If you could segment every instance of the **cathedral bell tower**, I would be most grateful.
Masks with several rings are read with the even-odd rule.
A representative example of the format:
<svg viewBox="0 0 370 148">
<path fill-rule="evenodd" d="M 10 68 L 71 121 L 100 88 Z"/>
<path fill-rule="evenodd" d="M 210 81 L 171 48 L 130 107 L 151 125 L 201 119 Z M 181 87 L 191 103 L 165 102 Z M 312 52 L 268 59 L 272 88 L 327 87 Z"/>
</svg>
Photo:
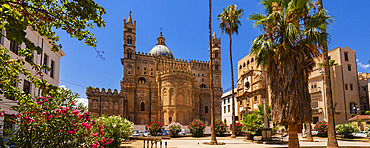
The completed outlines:
<svg viewBox="0 0 370 148">
<path fill-rule="evenodd" d="M 221 46 L 220 48 L 221 42 L 220 43 L 221 39 L 220 36 L 218 39 L 215 34 L 214 32 L 212 39 L 212 60 L 214 67 L 213 65 L 214 75 L 214 87 L 222 88 L 221 87 Z"/>
<path fill-rule="evenodd" d="M 124 56 L 121 60 L 121 62 L 123 66 L 124 67 L 123 72 L 124 77 L 128 77 L 133 76 L 135 75 L 135 71 L 134 69 L 135 65 L 135 60 L 136 36 L 136 21 L 133 22 L 132 19 L 131 14 L 131 10 L 127 22 L 125 18 L 124 20 L 124 25 L 123 38 L 124 42 L 123 46 L 124 50 Z"/>
</svg>

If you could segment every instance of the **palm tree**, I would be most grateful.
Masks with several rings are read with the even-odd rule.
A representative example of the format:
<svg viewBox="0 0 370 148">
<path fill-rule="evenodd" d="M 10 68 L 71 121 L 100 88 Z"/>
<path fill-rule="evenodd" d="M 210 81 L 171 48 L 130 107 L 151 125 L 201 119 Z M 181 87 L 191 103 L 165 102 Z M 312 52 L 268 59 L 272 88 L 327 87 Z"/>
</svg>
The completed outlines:
<svg viewBox="0 0 370 148">
<path fill-rule="evenodd" d="M 271 115 L 274 122 L 276 123 L 289 125 L 289 147 L 299 147 L 299 143 L 297 133 L 297 123 L 312 122 L 312 117 L 311 100 L 308 88 L 308 76 L 316 64 L 314 60 L 320 54 L 319 50 L 322 46 L 327 34 L 317 31 L 325 28 L 331 19 L 323 9 L 317 12 L 310 12 L 314 5 L 308 0 L 260 0 L 265 7 L 265 15 L 257 13 L 250 15 L 249 19 L 255 21 L 255 25 L 261 28 L 266 33 L 257 37 L 252 43 L 251 52 L 256 58 L 258 65 L 262 65 L 267 71 L 268 84 L 271 89 Z"/>
<path fill-rule="evenodd" d="M 327 101 L 327 106 L 328 126 L 328 136 L 327 147 L 333 148 L 337 148 L 338 147 L 338 143 L 336 139 L 335 124 L 334 114 L 333 103 L 331 88 L 330 68 L 330 65 L 328 55 L 327 39 L 325 37 L 324 39 L 322 51 L 323 63 L 324 67 L 326 95 Z M 323 5 L 322 0 L 318 0 L 318 10 L 323 10 Z M 326 28 L 322 28 L 321 31 L 324 34 L 326 34 Z"/>
<path fill-rule="evenodd" d="M 219 27 L 221 30 L 223 34 L 224 32 L 229 35 L 230 41 L 230 62 L 231 70 L 232 90 L 232 133 L 231 138 L 236 138 L 235 131 L 235 110 L 234 91 L 234 80 L 233 73 L 232 54 L 232 34 L 236 33 L 238 36 L 238 30 L 241 23 L 239 19 L 241 18 L 241 15 L 243 11 L 242 9 L 236 9 L 237 6 L 235 5 L 230 5 L 227 10 L 224 8 L 223 7 L 223 12 L 217 16 L 221 21 Z"/>
<path fill-rule="evenodd" d="M 214 125 L 215 121 L 214 110 L 214 91 L 213 82 L 214 84 L 213 77 L 213 72 L 212 47 L 211 24 L 211 14 L 212 2 L 213 1 L 209 0 L 209 61 L 210 79 L 210 87 L 211 105 L 211 139 L 210 144 L 217 144 L 216 133 Z"/>
</svg>

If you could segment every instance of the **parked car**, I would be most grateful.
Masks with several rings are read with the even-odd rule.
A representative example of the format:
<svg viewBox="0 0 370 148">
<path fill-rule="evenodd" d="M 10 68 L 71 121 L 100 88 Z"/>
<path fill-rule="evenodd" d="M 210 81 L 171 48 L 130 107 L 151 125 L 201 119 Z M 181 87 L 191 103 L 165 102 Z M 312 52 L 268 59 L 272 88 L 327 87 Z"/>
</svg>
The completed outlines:
<svg viewBox="0 0 370 148">
<path fill-rule="evenodd" d="M 365 131 L 358 131 L 360 132 L 353 133 L 351 134 L 355 137 L 369 137 L 369 132 Z"/>
<path fill-rule="evenodd" d="M 137 130 L 132 130 L 132 136 L 141 136 L 140 132 Z"/>
<path fill-rule="evenodd" d="M 181 129 L 181 132 L 180 130 L 179 135 L 185 135 L 186 133 L 185 129 Z"/>
<path fill-rule="evenodd" d="M 146 137 L 150 135 L 150 134 L 146 129 L 143 134 L 144 137 Z"/>
<path fill-rule="evenodd" d="M 162 135 L 164 136 L 169 135 L 168 130 L 162 130 Z"/>
</svg>

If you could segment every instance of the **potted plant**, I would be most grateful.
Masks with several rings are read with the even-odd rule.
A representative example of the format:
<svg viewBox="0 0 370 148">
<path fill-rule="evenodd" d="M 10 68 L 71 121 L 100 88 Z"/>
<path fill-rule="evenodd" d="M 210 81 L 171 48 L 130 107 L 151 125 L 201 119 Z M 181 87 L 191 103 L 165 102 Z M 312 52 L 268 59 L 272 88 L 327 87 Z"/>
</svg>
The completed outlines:
<svg viewBox="0 0 370 148">
<path fill-rule="evenodd" d="M 223 136 L 223 135 L 226 131 L 227 127 L 226 123 L 223 123 L 221 119 L 217 119 L 215 122 L 215 127 L 216 135 L 219 136 Z"/>
<path fill-rule="evenodd" d="M 168 125 L 169 129 L 169 131 L 168 131 L 171 137 L 178 137 L 179 132 L 181 131 L 181 127 L 182 125 L 180 123 L 176 122 L 177 123 L 173 122 L 172 123 Z"/>
<path fill-rule="evenodd" d="M 249 140 L 253 140 L 253 137 L 256 135 L 257 131 L 263 127 L 263 123 L 261 119 L 261 117 L 260 119 L 256 113 L 255 113 L 248 115 L 249 114 L 244 114 L 244 119 L 241 121 L 244 126 L 245 129 L 247 129 L 247 139 Z"/>
<path fill-rule="evenodd" d="M 159 122 L 150 122 L 149 124 L 144 127 L 149 131 L 149 133 L 153 136 L 160 136 L 162 131 L 161 131 L 163 126 L 164 125 Z"/>
<path fill-rule="evenodd" d="M 206 127 L 204 123 L 204 122 L 199 119 L 194 119 L 193 121 L 189 123 L 188 127 L 190 131 L 191 132 L 193 137 L 199 137 L 203 136 L 204 131 Z"/>
</svg>

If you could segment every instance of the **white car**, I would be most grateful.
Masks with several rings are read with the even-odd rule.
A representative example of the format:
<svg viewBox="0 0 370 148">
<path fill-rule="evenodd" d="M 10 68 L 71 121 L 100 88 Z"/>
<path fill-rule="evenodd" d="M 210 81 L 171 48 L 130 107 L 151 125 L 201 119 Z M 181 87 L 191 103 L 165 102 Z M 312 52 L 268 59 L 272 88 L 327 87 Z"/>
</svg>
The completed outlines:
<svg viewBox="0 0 370 148">
<path fill-rule="evenodd" d="M 368 137 L 369 136 L 369 132 L 365 131 L 358 131 L 360 132 L 353 133 L 351 134 L 355 137 Z"/>
<path fill-rule="evenodd" d="M 143 134 L 144 137 L 148 137 L 150 134 L 146 129 Z"/>
<path fill-rule="evenodd" d="M 132 136 L 141 136 L 140 132 L 137 130 L 132 130 Z"/>
<path fill-rule="evenodd" d="M 186 133 L 185 129 L 181 129 L 181 132 L 180 130 L 179 135 L 185 135 Z"/>
<path fill-rule="evenodd" d="M 311 133 L 313 136 L 316 135 L 318 135 L 318 131 L 312 130 Z"/>
</svg>

